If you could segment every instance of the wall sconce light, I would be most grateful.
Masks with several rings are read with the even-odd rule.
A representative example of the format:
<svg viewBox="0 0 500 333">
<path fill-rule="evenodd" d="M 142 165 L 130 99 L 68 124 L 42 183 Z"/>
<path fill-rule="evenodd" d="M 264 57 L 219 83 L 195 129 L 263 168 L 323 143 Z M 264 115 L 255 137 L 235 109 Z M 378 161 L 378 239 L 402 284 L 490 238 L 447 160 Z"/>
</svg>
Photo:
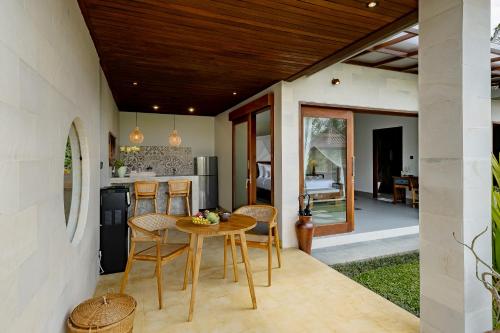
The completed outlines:
<svg viewBox="0 0 500 333">
<path fill-rule="evenodd" d="M 331 82 L 333 86 L 334 85 L 339 85 L 341 83 L 340 79 L 336 78 L 333 78 Z"/>
</svg>

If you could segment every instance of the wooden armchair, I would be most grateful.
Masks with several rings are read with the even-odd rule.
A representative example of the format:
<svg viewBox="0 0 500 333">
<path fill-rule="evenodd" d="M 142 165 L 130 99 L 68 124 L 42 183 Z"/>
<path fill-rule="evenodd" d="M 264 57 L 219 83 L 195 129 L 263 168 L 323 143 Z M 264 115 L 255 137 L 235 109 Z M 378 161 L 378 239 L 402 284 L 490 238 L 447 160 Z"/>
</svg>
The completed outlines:
<svg viewBox="0 0 500 333">
<path fill-rule="evenodd" d="M 124 292 L 128 280 L 128 276 L 132 267 L 134 261 L 148 261 L 156 264 L 155 273 L 157 281 L 159 308 L 163 309 L 162 294 L 162 266 L 179 256 L 190 247 L 185 243 L 176 244 L 174 243 L 166 243 L 166 237 L 168 229 L 175 228 L 176 218 L 163 214 L 153 213 L 129 218 L 128 224 L 132 233 L 130 250 L 125 272 L 122 279 L 120 293 Z M 135 252 L 137 243 L 147 243 L 144 249 Z M 187 266 L 188 262 L 186 262 L 186 266 L 183 289 L 185 289 L 187 284 Z"/>
<path fill-rule="evenodd" d="M 247 243 L 248 247 L 260 248 L 268 251 L 268 286 L 271 286 L 272 264 L 272 251 L 273 241 L 276 248 L 278 263 L 278 267 L 281 267 L 281 259 L 280 244 L 277 221 L 276 223 L 277 210 L 275 207 L 267 205 L 251 205 L 241 207 L 233 213 L 254 217 L 258 223 L 257 227 L 249 231 L 246 235 Z M 241 242 L 237 241 L 232 236 L 230 240 L 226 235 L 225 237 L 224 242 L 224 278 L 226 278 L 227 256 L 227 246 L 229 240 L 231 246 L 233 261 L 233 267 L 234 281 L 238 282 L 238 274 L 236 264 L 236 244 Z"/>
</svg>

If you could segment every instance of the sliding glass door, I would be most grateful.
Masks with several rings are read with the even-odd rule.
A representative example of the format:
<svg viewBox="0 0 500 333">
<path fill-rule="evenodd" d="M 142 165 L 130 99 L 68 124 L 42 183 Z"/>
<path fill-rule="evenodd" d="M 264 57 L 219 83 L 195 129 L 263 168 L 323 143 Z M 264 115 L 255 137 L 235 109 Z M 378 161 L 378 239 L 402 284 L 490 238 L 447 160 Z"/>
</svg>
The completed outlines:
<svg viewBox="0 0 500 333">
<path fill-rule="evenodd" d="M 353 231 L 354 227 L 354 182 L 353 165 L 354 161 L 353 152 L 353 117 L 352 112 L 343 110 L 308 106 L 302 106 L 301 139 L 301 172 L 300 187 L 301 193 L 306 194 L 311 208 L 316 236 Z"/>
<path fill-rule="evenodd" d="M 274 98 L 272 94 L 268 94 L 246 104 L 230 113 L 229 118 L 233 125 L 233 152 L 232 156 L 233 172 L 233 210 L 245 205 L 259 204 L 274 205 L 274 165 L 273 158 L 274 146 L 273 142 L 274 114 Z"/>
</svg>

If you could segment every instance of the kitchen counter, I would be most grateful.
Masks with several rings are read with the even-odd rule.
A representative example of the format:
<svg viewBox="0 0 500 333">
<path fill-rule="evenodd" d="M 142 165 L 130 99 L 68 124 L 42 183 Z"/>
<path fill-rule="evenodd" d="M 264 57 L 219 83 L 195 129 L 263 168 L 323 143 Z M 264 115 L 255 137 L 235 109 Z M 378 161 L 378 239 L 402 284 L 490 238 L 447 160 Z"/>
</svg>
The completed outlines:
<svg viewBox="0 0 500 333">
<path fill-rule="evenodd" d="M 199 211 L 199 177 L 195 175 L 187 175 L 183 176 L 179 175 L 171 176 L 139 176 L 125 177 L 115 177 L 110 179 L 111 185 L 129 185 L 131 197 L 131 204 L 129 208 L 129 216 L 132 216 L 135 202 L 134 194 L 134 188 L 133 183 L 136 181 L 156 181 L 160 183 L 159 186 L 157 200 L 158 208 L 158 212 L 165 213 L 166 211 L 167 192 L 168 188 L 167 181 L 185 179 L 191 180 L 191 204 L 192 214 L 193 214 Z M 154 211 L 152 203 L 152 200 L 140 200 L 138 206 L 138 215 L 149 213 Z M 172 204 L 172 214 L 177 215 L 183 213 L 184 205 L 182 198 L 174 198 Z"/>
</svg>

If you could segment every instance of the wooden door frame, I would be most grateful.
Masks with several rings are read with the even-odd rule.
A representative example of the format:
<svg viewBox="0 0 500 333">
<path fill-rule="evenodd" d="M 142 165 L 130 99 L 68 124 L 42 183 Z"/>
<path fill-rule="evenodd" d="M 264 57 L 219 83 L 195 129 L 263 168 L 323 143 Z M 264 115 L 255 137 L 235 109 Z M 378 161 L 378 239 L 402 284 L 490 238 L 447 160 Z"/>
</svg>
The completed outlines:
<svg viewBox="0 0 500 333">
<path fill-rule="evenodd" d="M 236 181 L 235 176 L 236 165 L 234 155 L 235 157 L 235 127 L 238 125 L 247 122 L 247 180 L 249 177 L 248 162 L 250 151 L 250 141 L 248 128 L 250 127 L 250 121 L 248 116 L 245 117 L 242 117 L 232 122 L 232 208 L 230 209 L 234 210 L 235 185 Z M 247 200 L 249 200 L 250 190 L 247 186 Z"/>
<path fill-rule="evenodd" d="M 314 236 L 322 236 L 335 234 L 349 232 L 354 230 L 354 171 L 353 167 L 354 155 L 354 119 L 352 110 L 340 108 L 314 105 L 300 104 L 299 144 L 299 193 L 304 193 L 304 151 L 303 153 L 304 141 L 303 135 L 304 127 L 304 117 L 342 118 L 347 120 L 347 151 L 346 162 L 347 166 L 346 171 L 345 193 L 346 197 L 346 222 L 334 223 L 326 225 L 315 225 L 314 232 Z"/>
<path fill-rule="evenodd" d="M 250 185 L 248 189 L 248 201 L 251 205 L 256 202 L 256 184 L 253 178 L 257 176 L 256 153 L 256 114 L 269 110 L 270 112 L 270 129 L 271 151 L 271 205 L 274 205 L 275 172 L 274 171 L 275 164 L 274 159 L 274 93 L 269 93 L 251 101 L 229 113 L 229 120 L 232 121 L 232 207 L 234 211 L 235 170 L 235 142 L 234 129 L 235 125 L 248 121 L 248 126 L 247 147 L 248 157 L 247 164 L 248 172 L 247 176 L 250 181 Z"/>
<path fill-rule="evenodd" d="M 380 133 L 380 131 L 397 128 L 401 130 L 401 164 L 403 167 L 404 161 L 404 141 L 403 143 L 404 137 L 404 126 L 393 126 L 395 127 L 378 128 L 372 130 L 372 143 L 373 147 L 372 149 L 373 161 L 372 166 L 373 164 L 373 198 L 378 198 L 378 166 L 379 168 L 378 161 L 378 151 L 376 148 L 376 133 Z"/>
</svg>

